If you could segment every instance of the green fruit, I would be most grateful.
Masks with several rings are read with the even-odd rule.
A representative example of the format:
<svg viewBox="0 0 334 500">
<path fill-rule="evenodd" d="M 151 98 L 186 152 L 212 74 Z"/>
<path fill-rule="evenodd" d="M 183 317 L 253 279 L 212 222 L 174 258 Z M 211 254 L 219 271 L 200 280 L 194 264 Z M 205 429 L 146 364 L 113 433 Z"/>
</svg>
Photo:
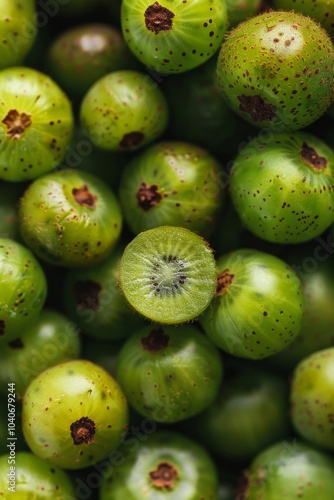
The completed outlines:
<svg viewBox="0 0 334 500">
<path fill-rule="evenodd" d="M 80 116 L 81 127 L 96 146 L 100 148 L 112 151 L 134 151 L 158 139 L 164 132 L 167 124 L 168 110 L 166 99 L 157 84 L 149 75 L 137 71 L 125 70 L 120 70 L 112 72 L 101 78 L 93 84 L 85 95 L 81 103 Z"/>
<path fill-rule="evenodd" d="M 332 457 L 308 444 L 294 440 L 290 440 L 277 443 L 263 451 L 254 458 L 245 475 L 243 487 L 239 490 L 240 498 L 247 500 L 293 500 L 301 498 L 305 500 L 313 500 L 317 498 L 324 500 L 332 500 L 334 484 L 334 462 Z"/>
<path fill-rule="evenodd" d="M 49 76 L 34 69 L 26 67 L 12 67 L 0 71 L 1 100 L 0 105 L 0 179 L 8 181 L 23 181 L 33 179 L 53 169 L 63 160 L 72 135 L 74 120 L 70 101 L 60 88 Z"/>
<path fill-rule="evenodd" d="M 119 268 L 119 278 L 120 286 L 127 300 L 134 309 L 147 318 L 157 323 L 176 324 L 186 322 L 196 318 L 208 307 L 214 295 L 216 287 L 216 265 L 212 250 L 200 236 L 182 227 L 161 226 L 143 232 L 136 236 L 126 247 L 121 258 Z"/>
<path fill-rule="evenodd" d="M 16 399 L 22 398 L 24 392 L 29 384 L 40 372 L 49 367 L 65 361 L 79 357 L 80 352 L 81 342 L 77 331 L 65 316 L 55 311 L 44 309 L 37 320 L 28 328 L 26 328 L 13 340 L 4 345 L 0 353 L 0 372 L 1 390 L 6 392 L 8 383 L 15 383 Z"/>
<path fill-rule="evenodd" d="M 0 15 L 0 38 L 1 42 L 0 61 L 0 70 L 8 67 L 17 65 L 22 63 L 25 57 L 30 51 L 35 41 L 38 30 L 38 24 L 35 15 L 35 0 L 16 1 L 10 0 L 1 0 Z"/>
<path fill-rule="evenodd" d="M 334 355 L 334 348 L 332 347 L 316 352 L 305 358 L 296 366 L 293 375 L 291 390 L 291 416 L 292 422 L 298 434 L 312 443 L 327 449 L 334 450 L 334 401 L 333 397 L 334 385 L 333 369 Z"/>
<path fill-rule="evenodd" d="M 58 35 L 52 41 L 47 54 L 47 66 L 49 74 L 55 79 L 67 93 L 75 98 L 84 95 L 95 81 L 112 71 L 123 69 L 131 69 L 138 65 L 128 48 L 119 29 L 103 23 L 91 23 L 72 26 Z"/>
<path fill-rule="evenodd" d="M 67 469 L 78 469 L 86 467 L 106 458 L 120 443 L 127 426 L 128 414 L 126 400 L 117 382 L 103 369 L 97 365 L 85 360 L 71 360 L 45 370 L 32 381 L 26 390 L 23 401 L 23 430 L 26 441 L 32 452 L 56 466 Z"/>
<path fill-rule="evenodd" d="M 217 500 L 218 480 L 214 462 L 205 449 L 192 440 L 176 432 L 170 431 L 159 431 L 154 434 L 150 435 L 146 441 L 139 443 L 135 441 L 135 448 L 133 444 L 133 438 L 125 440 L 121 449 L 123 453 L 121 462 L 119 466 L 105 475 L 100 490 L 100 500 L 125 500 L 166 500 Z"/>
<path fill-rule="evenodd" d="M 15 340 L 26 329 L 36 321 L 40 313 L 45 301 L 47 293 L 47 282 L 42 268 L 30 250 L 24 246 L 14 241 L 0 237 L 0 280 L 1 284 L 0 291 L 0 339 L 2 343 Z"/>
<path fill-rule="evenodd" d="M 75 492 L 74 487 L 67 473 L 59 468 L 52 467 L 47 462 L 40 458 L 29 452 L 22 451 L 15 453 L 15 459 L 8 458 L 8 454 L 0 456 L 0 497 L 7 498 L 16 498 L 20 500 L 74 500 L 75 496 Z"/>
<path fill-rule="evenodd" d="M 69 267 L 82 267 L 97 264 L 108 256 L 118 242 L 122 226 L 122 216 L 118 202 L 114 194 L 103 181 L 91 174 L 71 169 L 67 169 L 45 175 L 33 181 L 27 188 L 21 200 L 19 211 L 19 221 L 21 234 L 24 241 L 36 254 L 40 258 L 54 265 Z"/>
<path fill-rule="evenodd" d="M 144 230 L 164 225 L 185 227 L 206 237 L 213 232 L 218 221 L 219 210 L 222 206 L 224 197 L 221 178 L 223 174 L 221 166 L 215 158 L 205 150 L 194 145 L 175 141 L 157 143 L 150 147 L 146 148 L 144 152 L 136 155 L 123 171 L 119 186 L 119 197 L 123 210 L 124 216 L 129 228 L 136 234 Z"/>
<path fill-rule="evenodd" d="M 216 397 L 223 374 L 223 368 L 220 354 L 213 344 L 193 325 L 184 325 L 177 328 L 171 326 L 159 327 L 148 326 L 134 333 L 126 342 L 119 353 L 117 367 L 117 378 L 129 402 L 137 412 L 146 417 L 158 422 L 172 423 L 186 419 L 200 412 L 209 406 Z"/>
<path fill-rule="evenodd" d="M 334 222 L 334 151 L 316 136 L 304 132 L 271 134 L 261 138 L 254 138 L 243 148 L 235 159 L 231 172 L 230 190 L 233 203 L 245 227 L 259 237 L 272 242 L 288 244 L 308 241 L 320 235 Z"/>
<path fill-rule="evenodd" d="M 217 292 L 212 304 L 199 319 L 204 330 L 213 342 L 225 351 L 235 356 L 253 359 L 260 359 L 270 356 L 286 347 L 294 339 L 301 329 L 304 309 L 304 298 L 300 280 L 292 269 L 283 260 L 270 254 L 250 249 L 238 249 L 228 254 L 221 256 L 217 262 L 218 267 Z"/>
<path fill-rule="evenodd" d="M 282 11 L 271 11 L 251 18 L 234 28 L 222 45 L 217 64 L 218 83 L 223 95 L 234 111 L 247 121 L 259 127 L 266 127 L 273 131 L 296 130 L 307 126 L 316 121 L 328 109 L 333 97 L 333 83 L 334 48 L 327 32 L 315 21 L 298 13 Z"/>
<path fill-rule="evenodd" d="M 135 55 L 145 66 L 159 73 L 167 74 L 184 72 L 199 66 L 213 56 L 222 43 L 227 27 L 227 10 L 225 0 L 194 0 L 186 1 L 164 0 L 160 3 L 152 0 L 139 0 L 135 2 L 131 0 L 123 0 L 121 10 L 121 21 L 124 38 Z"/>
<path fill-rule="evenodd" d="M 288 398 L 289 393 L 287 384 L 281 377 L 264 370 L 253 368 L 248 368 L 241 363 L 240 367 L 233 367 L 227 368 L 226 376 L 220 388 L 219 393 L 213 404 L 200 414 L 185 423 L 187 429 L 191 428 L 191 434 L 198 438 L 210 451 L 230 461 L 249 461 L 258 453 L 266 447 L 285 437 L 289 434 Z"/>
<path fill-rule="evenodd" d="M 83 269 L 73 269 L 68 272 L 65 278 L 64 295 L 64 305 L 68 315 L 79 326 L 83 333 L 92 338 L 107 341 L 113 341 L 126 338 L 143 325 L 145 321 L 130 308 L 119 288 L 117 276 L 118 270 L 118 263 L 122 253 L 122 248 L 118 247 L 105 261 L 98 265 Z"/>
</svg>

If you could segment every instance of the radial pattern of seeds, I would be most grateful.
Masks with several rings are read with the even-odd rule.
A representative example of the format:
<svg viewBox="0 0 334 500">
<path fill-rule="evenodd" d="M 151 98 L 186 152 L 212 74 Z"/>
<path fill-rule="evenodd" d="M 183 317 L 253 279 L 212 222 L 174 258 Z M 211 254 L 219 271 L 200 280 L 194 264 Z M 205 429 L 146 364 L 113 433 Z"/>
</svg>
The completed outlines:
<svg viewBox="0 0 334 500">
<path fill-rule="evenodd" d="M 194 319 L 208 306 L 215 292 L 216 282 L 216 272 L 215 261 L 211 250 L 202 238 L 188 230 L 180 227 L 162 226 L 141 233 L 128 245 L 123 254 L 120 266 L 120 283 L 127 300 L 140 313 L 156 322 L 174 324 Z"/>
<path fill-rule="evenodd" d="M 5 118 L 1 121 L 7 126 L 6 136 L 10 138 L 19 139 L 27 128 L 31 125 L 32 121 L 31 120 L 31 115 L 23 112 L 21 113 L 14 109 L 9 111 Z"/>
</svg>

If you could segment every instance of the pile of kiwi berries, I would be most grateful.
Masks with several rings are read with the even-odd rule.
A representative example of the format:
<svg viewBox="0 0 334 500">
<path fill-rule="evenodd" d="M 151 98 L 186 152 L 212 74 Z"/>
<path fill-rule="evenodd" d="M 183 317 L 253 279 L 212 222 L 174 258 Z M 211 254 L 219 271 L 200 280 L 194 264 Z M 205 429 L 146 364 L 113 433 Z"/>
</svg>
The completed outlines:
<svg viewBox="0 0 334 500">
<path fill-rule="evenodd" d="M 334 2 L 286 0 L 137 0 L 3 0 L 0 4 L 0 498 L 76 500 L 314 500 L 332 500 L 334 488 L 334 108 Z"/>
</svg>

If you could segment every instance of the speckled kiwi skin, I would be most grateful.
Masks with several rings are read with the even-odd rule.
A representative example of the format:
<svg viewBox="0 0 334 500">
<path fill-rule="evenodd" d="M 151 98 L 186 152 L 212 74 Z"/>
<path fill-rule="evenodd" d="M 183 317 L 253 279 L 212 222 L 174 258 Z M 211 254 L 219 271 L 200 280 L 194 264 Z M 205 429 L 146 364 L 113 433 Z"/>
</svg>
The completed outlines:
<svg viewBox="0 0 334 500">
<path fill-rule="evenodd" d="M 91 174 L 73 169 L 68 169 L 44 175 L 31 183 L 27 188 L 20 201 L 19 212 L 19 224 L 21 235 L 26 245 L 41 259 L 52 264 L 67 267 L 83 267 L 97 264 L 107 257 L 118 242 L 122 227 L 122 216 L 119 204 L 114 194 L 105 183 Z M 86 186 L 90 194 L 95 197 L 93 207 L 78 203 L 74 196 L 73 189 L 81 189 Z"/>
<path fill-rule="evenodd" d="M 218 258 L 218 286 L 221 273 L 227 270 L 233 278 L 231 283 L 224 288 L 225 292 L 215 296 L 210 306 L 199 318 L 200 323 L 207 335 L 218 347 L 235 356 L 252 359 L 262 359 L 277 353 L 290 344 L 299 332 L 301 327 L 304 310 L 304 299 L 300 280 L 292 269 L 282 260 L 270 254 L 250 249 L 239 249 Z"/>
<path fill-rule="evenodd" d="M 333 364 L 334 360 L 334 347 L 318 351 L 303 359 L 296 367 L 293 373 L 290 398 L 291 400 L 291 419 L 297 433 L 303 438 L 314 444 L 330 450 L 334 450 L 334 401 L 333 397 L 334 389 Z"/>
<path fill-rule="evenodd" d="M 119 187 L 119 197 L 127 224 L 136 235 L 143 230 L 150 229 L 157 226 L 168 225 L 183 226 L 205 237 L 209 236 L 214 230 L 217 222 L 218 212 L 224 201 L 222 171 L 220 164 L 208 151 L 189 143 L 174 141 L 167 141 L 158 143 L 146 149 L 142 154 L 138 154 L 124 169 Z M 139 201 L 142 184 L 156 191 L 156 204 L 149 205 L 149 208 Z"/>
<path fill-rule="evenodd" d="M 272 3 L 275 9 L 284 10 L 293 10 L 301 13 L 305 15 L 309 16 L 317 21 L 327 30 L 333 40 L 334 32 L 334 0 L 314 0 L 310 1 L 306 0 L 272 0 Z"/>
<path fill-rule="evenodd" d="M 277 443 L 265 449 L 255 457 L 246 471 L 244 484 L 240 491 L 240 498 L 247 500 L 276 500 L 280 499 L 299 500 L 312 500 L 316 498 L 323 500 L 332 500 L 334 484 L 334 461 L 330 455 L 310 445 L 299 440 L 288 439 Z"/>
<path fill-rule="evenodd" d="M 158 2 L 151 0 L 123 0 L 121 11 L 121 22 L 124 37 L 130 49 L 143 64 L 156 72 L 166 74 L 179 73 L 193 69 L 208 60 L 220 47 L 227 28 L 227 10 L 225 0 L 162 0 Z M 146 27 L 145 13 L 149 7 L 157 4 L 171 12 L 172 28 L 156 33 Z"/>
<path fill-rule="evenodd" d="M 45 301 L 47 293 L 47 283 L 45 275 L 40 264 L 30 250 L 24 246 L 9 239 L 0 238 L 0 280 L 1 284 L 0 291 L 0 342 L 8 342 L 20 336 L 22 332 L 36 321 L 41 311 Z"/>
<path fill-rule="evenodd" d="M 235 112 L 248 121 L 261 128 L 266 127 L 274 131 L 295 130 L 303 128 L 317 120 L 329 106 L 333 98 L 333 82 L 334 48 L 327 32 L 315 21 L 301 14 L 283 11 L 272 11 L 254 17 L 242 23 L 232 31 L 222 45 L 217 63 L 218 84 L 225 98 Z"/>
<path fill-rule="evenodd" d="M 168 117 L 168 108 L 166 100 L 156 81 L 147 74 L 130 70 L 120 70 L 112 72 L 95 82 L 85 95 L 82 101 L 80 111 L 80 119 L 81 129 L 86 133 L 97 147 L 112 151 L 134 151 L 159 138 L 166 129 Z"/>
<path fill-rule="evenodd" d="M 23 404 L 22 422 L 24 436 L 31 451 L 51 464 L 66 469 L 81 469 L 104 459 L 120 444 L 122 437 L 125 433 L 128 422 L 128 408 L 126 399 L 117 381 L 102 368 L 94 363 L 84 360 L 73 360 L 55 366 L 45 370 L 30 383 L 24 395 Z M 94 441 L 88 443 L 74 444 L 70 429 L 71 424 L 84 417 L 89 419 L 95 423 Z"/>
<path fill-rule="evenodd" d="M 334 222 L 334 152 L 329 146 L 316 136 L 302 132 L 288 133 L 284 132 L 277 134 L 271 134 L 251 140 L 237 156 L 231 170 L 230 191 L 233 203 L 245 227 L 261 238 L 275 243 L 290 244 L 305 242 L 317 237 Z M 323 158 L 324 167 L 319 169 L 312 166 L 302 157 L 303 143 L 315 150 L 319 157 Z"/>
<path fill-rule="evenodd" d="M 0 179 L 7 181 L 24 181 L 33 179 L 55 168 L 63 159 L 72 138 L 74 119 L 70 101 L 61 88 L 48 76 L 32 68 L 17 66 L 0 71 L 0 86 L 1 90 L 0 111 Z M 12 110 L 30 115 L 31 124 L 26 128 L 18 138 L 8 136 L 8 125 L 3 122 Z"/>
</svg>

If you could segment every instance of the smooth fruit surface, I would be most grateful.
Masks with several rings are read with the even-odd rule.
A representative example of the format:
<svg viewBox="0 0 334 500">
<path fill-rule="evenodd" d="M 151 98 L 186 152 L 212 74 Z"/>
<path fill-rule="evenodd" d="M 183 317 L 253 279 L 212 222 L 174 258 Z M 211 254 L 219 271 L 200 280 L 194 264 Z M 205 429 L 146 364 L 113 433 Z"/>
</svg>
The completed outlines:
<svg viewBox="0 0 334 500">
<path fill-rule="evenodd" d="M 24 435 L 27 443 L 33 453 L 46 460 L 51 464 L 67 469 L 78 469 L 86 467 L 106 458 L 120 443 L 128 422 L 127 402 L 116 380 L 98 365 L 85 360 L 73 360 L 65 363 L 61 363 L 44 371 L 33 380 L 28 387 L 23 400 L 23 413 L 22 418 Z"/>
<path fill-rule="evenodd" d="M 332 76 L 334 61 L 334 47 L 327 32 L 313 19 L 291 11 L 270 11 L 250 18 L 231 31 L 222 45 L 217 63 L 218 83 L 223 95 L 234 111 L 247 121 L 261 128 L 266 127 L 274 131 L 297 130 L 311 124 L 321 116 L 329 106 L 333 97 L 333 81 Z"/>
<path fill-rule="evenodd" d="M 216 287 L 216 264 L 212 251 L 208 245 L 201 237 L 185 228 L 169 226 L 161 226 L 143 232 L 138 235 L 127 245 L 120 260 L 119 273 L 120 286 L 127 300 L 134 309 L 144 316 L 157 323 L 176 324 L 186 322 L 199 316 L 209 305 L 214 295 Z"/>
</svg>

